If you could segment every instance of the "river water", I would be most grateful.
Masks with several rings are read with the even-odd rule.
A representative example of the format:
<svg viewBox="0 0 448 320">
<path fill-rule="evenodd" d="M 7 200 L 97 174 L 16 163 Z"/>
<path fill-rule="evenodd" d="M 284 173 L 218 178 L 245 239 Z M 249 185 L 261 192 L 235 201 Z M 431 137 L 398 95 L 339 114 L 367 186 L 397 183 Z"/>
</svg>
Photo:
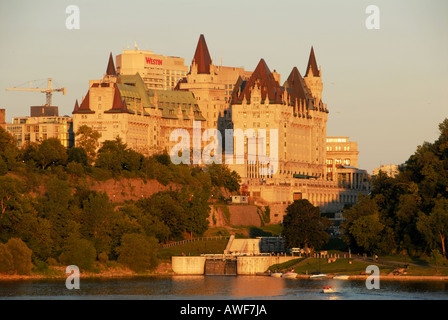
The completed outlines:
<svg viewBox="0 0 448 320">
<path fill-rule="evenodd" d="M 129 279 L 80 279 L 80 289 L 67 290 L 64 280 L 49 280 L 15 281 L 0 282 L 0 300 L 10 299 L 25 300 L 43 299 L 48 300 L 70 300 L 74 299 L 91 300 L 109 300 L 113 299 L 122 300 L 233 300 L 368 300 L 448 300 L 448 282 L 440 281 L 396 281 L 386 280 L 380 281 L 380 289 L 367 289 L 365 281 L 357 280 L 311 279 L 287 279 L 257 276 L 159 276 L 155 277 L 141 277 Z M 326 285 L 332 286 L 336 293 L 326 294 L 320 293 L 321 289 Z"/>
</svg>

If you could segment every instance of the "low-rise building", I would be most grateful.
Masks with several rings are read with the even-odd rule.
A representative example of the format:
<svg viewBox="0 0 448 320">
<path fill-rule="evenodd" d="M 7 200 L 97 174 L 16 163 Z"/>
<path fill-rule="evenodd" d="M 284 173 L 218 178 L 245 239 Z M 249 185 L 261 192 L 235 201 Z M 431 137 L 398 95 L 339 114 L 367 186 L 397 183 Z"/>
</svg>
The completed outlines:
<svg viewBox="0 0 448 320">
<path fill-rule="evenodd" d="M 67 116 L 32 116 L 30 117 L 15 117 L 12 119 L 12 123 L 5 123 L 6 130 L 13 135 L 17 142 L 17 147 L 22 148 L 26 143 L 39 142 L 51 138 L 56 138 L 60 140 L 62 145 L 68 148 L 72 147 L 74 144 L 73 119 Z M 45 109 L 46 107 L 41 107 Z"/>
</svg>

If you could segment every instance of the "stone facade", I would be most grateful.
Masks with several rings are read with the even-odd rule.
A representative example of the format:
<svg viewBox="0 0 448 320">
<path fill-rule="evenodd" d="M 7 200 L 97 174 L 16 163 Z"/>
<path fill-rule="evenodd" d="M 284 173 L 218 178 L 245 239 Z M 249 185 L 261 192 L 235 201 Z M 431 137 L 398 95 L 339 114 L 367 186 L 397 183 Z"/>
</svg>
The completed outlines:
<svg viewBox="0 0 448 320">
<path fill-rule="evenodd" d="M 328 180 L 336 180 L 338 176 L 336 172 L 338 167 L 339 168 L 342 166 L 349 166 L 357 168 L 358 166 L 358 156 L 359 152 L 357 148 L 357 142 L 350 141 L 348 137 L 327 137 L 326 141 L 327 143 L 326 151 L 327 177 Z"/>
<path fill-rule="evenodd" d="M 74 132 L 78 130 L 80 126 L 86 125 L 101 133 L 99 143 L 109 140 L 113 140 L 118 137 L 131 148 L 145 155 L 170 151 L 177 142 L 170 139 L 171 132 L 175 129 L 183 128 L 193 135 L 193 121 L 205 121 L 192 93 L 184 91 L 156 90 L 146 88 L 145 84 L 139 74 L 131 75 L 116 75 L 114 70 L 112 57 L 110 57 L 107 71 L 102 80 L 90 80 L 89 89 L 80 106 L 77 101 L 73 111 Z"/>
</svg>

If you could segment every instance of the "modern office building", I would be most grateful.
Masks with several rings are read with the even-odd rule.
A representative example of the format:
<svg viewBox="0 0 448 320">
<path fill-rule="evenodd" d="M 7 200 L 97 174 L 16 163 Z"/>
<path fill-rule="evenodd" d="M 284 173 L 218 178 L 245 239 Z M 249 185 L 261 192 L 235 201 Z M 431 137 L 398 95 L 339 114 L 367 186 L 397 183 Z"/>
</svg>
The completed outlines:
<svg viewBox="0 0 448 320">
<path fill-rule="evenodd" d="M 136 50 L 125 50 L 116 57 L 117 73 L 119 75 L 133 75 L 139 73 L 147 89 L 166 90 L 170 90 L 174 89 L 179 81 L 187 75 L 188 70 L 188 66 L 185 65 L 183 58 L 156 54 L 151 51 Z"/>
<path fill-rule="evenodd" d="M 51 138 L 58 138 L 64 146 L 68 148 L 74 146 L 73 118 L 66 116 L 33 116 L 31 117 L 14 117 L 11 123 L 6 123 L 6 130 L 13 135 L 17 142 L 19 148 L 23 147 L 26 143 L 39 142 Z"/>
</svg>

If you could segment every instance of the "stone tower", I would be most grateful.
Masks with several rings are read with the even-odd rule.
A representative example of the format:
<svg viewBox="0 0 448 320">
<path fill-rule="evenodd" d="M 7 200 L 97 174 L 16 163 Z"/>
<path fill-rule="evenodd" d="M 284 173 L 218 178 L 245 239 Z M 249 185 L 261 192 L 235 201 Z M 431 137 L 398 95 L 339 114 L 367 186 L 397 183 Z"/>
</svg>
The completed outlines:
<svg viewBox="0 0 448 320">
<path fill-rule="evenodd" d="M 319 103 L 322 99 L 323 84 L 321 77 L 321 70 L 318 66 L 316 60 L 313 47 L 312 46 L 311 50 L 307 68 L 304 80 L 307 86 L 311 91 L 312 96 L 318 101 L 315 102 Z"/>
</svg>

